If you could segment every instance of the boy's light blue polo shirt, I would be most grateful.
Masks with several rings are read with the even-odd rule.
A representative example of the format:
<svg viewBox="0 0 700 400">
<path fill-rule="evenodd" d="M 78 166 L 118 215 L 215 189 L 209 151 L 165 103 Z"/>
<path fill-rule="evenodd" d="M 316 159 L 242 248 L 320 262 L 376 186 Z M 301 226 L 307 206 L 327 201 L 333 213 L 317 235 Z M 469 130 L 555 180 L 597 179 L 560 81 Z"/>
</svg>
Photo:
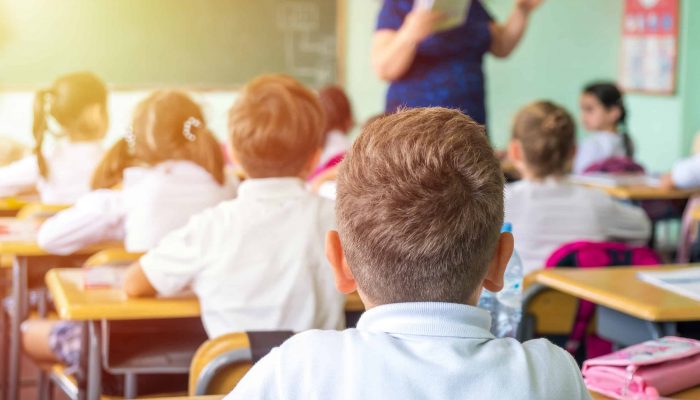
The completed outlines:
<svg viewBox="0 0 700 400">
<path fill-rule="evenodd" d="M 356 329 L 341 331 L 310 331 L 296 335 L 256 364 L 227 399 L 379 399 L 539 399 L 590 399 L 575 361 L 567 352 L 545 340 L 535 340 L 522 344 L 512 339 L 497 339 L 488 331 L 491 321 L 488 312 L 472 306 L 446 303 L 401 303 L 374 307 L 363 314 Z"/>
</svg>

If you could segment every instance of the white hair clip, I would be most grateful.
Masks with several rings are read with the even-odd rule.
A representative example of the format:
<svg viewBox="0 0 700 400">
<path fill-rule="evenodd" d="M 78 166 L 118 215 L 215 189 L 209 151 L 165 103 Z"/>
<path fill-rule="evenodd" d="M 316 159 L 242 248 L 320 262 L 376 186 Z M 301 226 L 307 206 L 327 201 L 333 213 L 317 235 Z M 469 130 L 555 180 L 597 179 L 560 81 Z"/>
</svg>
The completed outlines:
<svg viewBox="0 0 700 400">
<path fill-rule="evenodd" d="M 135 153 L 135 149 L 136 143 L 135 135 L 133 130 L 133 126 L 129 126 L 125 135 L 125 140 L 127 144 L 129 154 L 134 155 Z"/>
<path fill-rule="evenodd" d="M 185 121 L 183 128 L 183 135 L 188 141 L 193 142 L 195 141 L 197 137 L 192 131 L 192 127 L 198 128 L 202 125 L 201 121 L 194 117 L 190 117 Z"/>
</svg>

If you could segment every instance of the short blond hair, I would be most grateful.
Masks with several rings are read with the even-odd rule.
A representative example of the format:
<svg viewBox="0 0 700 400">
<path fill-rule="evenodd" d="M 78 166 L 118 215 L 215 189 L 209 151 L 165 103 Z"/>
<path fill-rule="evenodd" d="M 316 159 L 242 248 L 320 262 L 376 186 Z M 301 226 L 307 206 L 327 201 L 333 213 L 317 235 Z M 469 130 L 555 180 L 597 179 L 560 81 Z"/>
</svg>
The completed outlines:
<svg viewBox="0 0 700 400">
<path fill-rule="evenodd" d="M 504 180 L 498 160 L 489 144 L 483 127 L 458 111 L 442 108 L 424 108 L 407 110 L 379 118 L 367 125 L 340 166 L 338 178 L 336 211 L 340 238 L 347 260 L 360 289 L 376 304 L 418 301 L 430 301 L 464 303 L 479 288 L 496 249 L 504 215 L 503 194 Z"/>
<path fill-rule="evenodd" d="M 229 129 L 234 154 L 249 177 L 256 178 L 298 176 L 309 161 L 321 147 L 324 139 L 323 129 L 325 124 L 324 114 L 317 95 L 289 76 L 279 75 L 266 75 L 258 78 L 247 84 L 231 109 L 229 115 Z"/>
</svg>

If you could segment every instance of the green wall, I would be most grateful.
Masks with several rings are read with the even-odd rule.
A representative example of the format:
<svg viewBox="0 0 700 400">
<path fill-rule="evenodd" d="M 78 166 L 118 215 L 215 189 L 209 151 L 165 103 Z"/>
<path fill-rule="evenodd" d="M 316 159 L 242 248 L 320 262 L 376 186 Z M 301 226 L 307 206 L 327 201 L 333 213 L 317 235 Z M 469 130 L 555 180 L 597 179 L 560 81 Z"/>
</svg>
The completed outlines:
<svg viewBox="0 0 700 400">
<path fill-rule="evenodd" d="M 506 60 L 495 59 L 489 55 L 485 64 L 488 89 L 489 131 L 496 147 L 502 147 L 507 143 L 512 117 L 519 107 L 533 100 L 547 98 L 563 104 L 578 117 L 578 98 L 581 87 L 593 79 L 616 79 L 618 71 L 623 0 L 567 0 L 563 1 L 548 1 L 532 18 L 530 28 L 520 47 Z M 692 133 L 700 128 L 700 74 L 690 72 L 700 70 L 700 2 L 696 0 L 683 0 L 683 13 L 679 93 L 675 96 L 629 95 L 627 100 L 631 116 L 631 129 L 636 142 L 640 159 L 654 172 L 669 169 L 675 159 L 688 153 Z M 386 86 L 376 78 L 371 69 L 369 58 L 372 32 L 381 0 L 353 0 L 348 2 L 348 64 L 347 89 L 353 100 L 360 120 L 381 111 Z M 499 21 L 507 18 L 514 0 L 482 0 Z M 695 27 L 688 22 L 693 19 Z"/>
</svg>

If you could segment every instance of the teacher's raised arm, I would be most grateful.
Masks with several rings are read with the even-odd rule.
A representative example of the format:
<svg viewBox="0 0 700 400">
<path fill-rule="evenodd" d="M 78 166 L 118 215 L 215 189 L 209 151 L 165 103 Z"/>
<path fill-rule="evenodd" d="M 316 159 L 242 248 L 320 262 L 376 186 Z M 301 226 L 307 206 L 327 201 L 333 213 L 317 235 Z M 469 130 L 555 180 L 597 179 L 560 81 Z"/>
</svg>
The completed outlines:
<svg viewBox="0 0 700 400">
<path fill-rule="evenodd" d="M 506 57 L 516 48 L 526 29 L 531 12 L 541 4 L 544 0 L 516 0 L 514 9 L 505 23 L 495 22 L 479 0 L 472 0 L 465 23 L 448 30 L 436 30 L 445 15 L 440 12 L 414 4 L 414 0 L 384 0 L 373 39 L 372 54 L 372 66 L 381 79 L 390 82 L 385 111 L 392 112 L 401 107 L 441 106 L 460 109 L 482 124 L 486 121 L 484 83 L 482 64 L 484 54 L 490 52 L 498 57 Z"/>
</svg>

